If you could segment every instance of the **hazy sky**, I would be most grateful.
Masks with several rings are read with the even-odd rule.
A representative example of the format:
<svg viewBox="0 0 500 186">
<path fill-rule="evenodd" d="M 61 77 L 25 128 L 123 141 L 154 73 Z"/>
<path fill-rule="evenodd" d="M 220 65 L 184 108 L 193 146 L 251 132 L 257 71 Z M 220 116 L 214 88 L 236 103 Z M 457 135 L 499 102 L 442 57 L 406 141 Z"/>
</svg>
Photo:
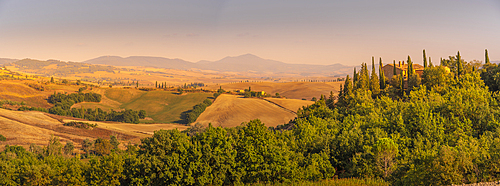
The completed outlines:
<svg viewBox="0 0 500 186">
<path fill-rule="evenodd" d="M 56 59 L 66 61 L 82 61 L 105 55 L 127 56 L 153 56 L 182 59 L 194 62 L 201 60 L 218 60 L 226 56 L 234 56 L 250 53 L 265 58 L 291 63 L 326 64 L 340 63 L 350 65 L 358 65 L 362 62 L 371 62 L 371 56 L 382 57 L 384 61 L 404 60 L 408 54 L 419 64 L 422 60 L 422 48 L 426 51 L 436 64 L 440 57 L 454 56 L 459 49 L 465 60 L 484 60 L 484 49 L 488 49 L 491 61 L 500 60 L 500 0 L 421 0 L 417 1 L 387 0 L 312 0 L 308 1 L 286 0 L 198 0 L 155 1 L 101 0 L 0 0 L 0 58 L 9 58 Z"/>
</svg>

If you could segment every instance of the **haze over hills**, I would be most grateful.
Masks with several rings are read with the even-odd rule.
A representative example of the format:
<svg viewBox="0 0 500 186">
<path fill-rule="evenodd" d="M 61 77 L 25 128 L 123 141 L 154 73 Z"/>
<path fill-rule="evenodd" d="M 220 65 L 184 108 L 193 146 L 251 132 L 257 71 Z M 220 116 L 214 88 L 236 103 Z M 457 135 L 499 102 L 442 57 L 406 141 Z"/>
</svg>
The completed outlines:
<svg viewBox="0 0 500 186">
<path fill-rule="evenodd" d="M 146 66 L 184 70 L 195 69 L 206 70 L 210 70 L 222 72 L 249 72 L 261 74 L 277 75 L 284 74 L 297 74 L 303 76 L 340 76 L 345 75 L 351 72 L 352 67 L 339 64 L 327 65 L 292 64 L 282 62 L 273 60 L 265 59 L 259 57 L 251 54 L 247 54 L 234 57 L 226 57 L 217 61 L 211 61 L 203 60 L 196 63 L 187 61 L 180 59 L 172 59 L 159 57 L 133 56 L 125 58 L 114 56 L 104 56 L 82 62 L 84 63 L 110 65 L 117 66 Z"/>
<path fill-rule="evenodd" d="M 17 61 L 17 59 L 12 59 L 4 58 L 0 58 L 0 64 L 5 64 Z"/>
</svg>

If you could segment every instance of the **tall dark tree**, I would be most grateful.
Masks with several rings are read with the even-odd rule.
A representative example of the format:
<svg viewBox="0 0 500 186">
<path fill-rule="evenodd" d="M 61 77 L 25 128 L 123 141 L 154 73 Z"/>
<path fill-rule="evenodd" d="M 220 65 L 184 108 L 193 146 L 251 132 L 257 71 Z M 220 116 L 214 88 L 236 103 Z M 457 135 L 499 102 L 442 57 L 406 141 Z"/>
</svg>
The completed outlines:
<svg viewBox="0 0 500 186">
<path fill-rule="evenodd" d="M 356 68 L 354 68 L 353 77 L 353 88 L 357 88 L 359 81 L 358 83 L 359 79 L 359 76 L 357 72 L 356 73 Z"/>
<path fill-rule="evenodd" d="M 399 88 L 401 96 L 405 95 L 404 94 L 404 82 L 403 71 L 404 70 L 400 71 L 400 81 L 399 81 L 400 83 Z"/>
<path fill-rule="evenodd" d="M 396 67 L 395 60 L 393 60 L 393 76 L 396 76 L 397 72 Z"/>
<path fill-rule="evenodd" d="M 344 94 L 343 92 L 344 97 L 347 97 L 352 95 L 353 88 L 351 78 L 350 80 L 349 76 L 348 74 L 344 83 Z"/>
<path fill-rule="evenodd" d="M 380 85 L 380 89 L 385 89 L 386 85 L 386 80 L 383 68 L 383 65 L 381 57 L 379 59 L 379 77 Z"/>
<path fill-rule="evenodd" d="M 158 88 L 158 82 L 156 80 L 155 84 L 155 88 Z"/>
<path fill-rule="evenodd" d="M 457 76 L 455 77 L 460 77 L 463 73 L 464 69 L 463 71 L 463 65 L 461 61 L 461 56 L 459 50 L 457 53 Z"/>
<path fill-rule="evenodd" d="M 357 85 L 359 89 L 364 90 L 369 90 L 369 83 L 370 79 L 369 74 L 368 72 L 366 63 L 363 63 L 362 66 L 362 68 L 359 74 L 359 79 Z"/>
<path fill-rule="evenodd" d="M 407 72 L 406 76 L 407 74 L 407 79 L 413 75 L 413 67 L 411 59 L 409 55 L 408 54 L 407 67 Z"/>
<path fill-rule="evenodd" d="M 372 68 L 370 80 L 370 87 L 369 87 L 375 97 L 376 96 L 380 93 L 380 82 L 375 70 L 375 64 L 374 66 L 373 56 L 372 58 Z"/>
<path fill-rule="evenodd" d="M 488 56 L 488 51 L 489 50 L 485 49 L 485 64 L 489 64 L 490 63 L 489 54 Z"/>
<path fill-rule="evenodd" d="M 427 59 L 425 49 L 423 51 L 423 62 L 424 68 L 427 68 L 428 64 L 427 66 Z"/>
<path fill-rule="evenodd" d="M 431 62 L 431 57 L 429 57 L 429 67 L 433 67 L 432 60 Z"/>
</svg>

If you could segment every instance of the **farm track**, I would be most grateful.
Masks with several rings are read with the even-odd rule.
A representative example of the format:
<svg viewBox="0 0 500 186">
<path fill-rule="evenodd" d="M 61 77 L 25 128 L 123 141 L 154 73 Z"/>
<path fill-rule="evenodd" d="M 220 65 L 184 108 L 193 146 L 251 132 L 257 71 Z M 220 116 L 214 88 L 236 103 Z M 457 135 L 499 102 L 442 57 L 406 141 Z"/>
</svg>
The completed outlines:
<svg viewBox="0 0 500 186">
<path fill-rule="evenodd" d="M 285 110 L 286 111 L 287 111 L 293 114 L 298 114 L 296 112 L 284 107 L 281 105 L 266 99 L 261 98 L 261 99 L 277 106 Z"/>
</svg>

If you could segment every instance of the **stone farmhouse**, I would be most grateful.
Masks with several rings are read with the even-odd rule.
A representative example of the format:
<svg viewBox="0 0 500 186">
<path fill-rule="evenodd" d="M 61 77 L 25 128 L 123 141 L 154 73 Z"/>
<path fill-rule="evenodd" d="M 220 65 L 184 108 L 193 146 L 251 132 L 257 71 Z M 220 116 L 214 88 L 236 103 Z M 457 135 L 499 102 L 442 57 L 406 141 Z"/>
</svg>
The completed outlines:
<svg viewBox="0 0 500 186">
<path fill-rule="evenodd" d="M 394 65 L 392 64 L 386 64 L 386 65 L 382 67 L 382 69 L 384 72 L 385 77 L 390 80 L 394 74 Z M 407 72 L 408 64 L 404 64 L 396 64 L 396 75 L 400 74 L 402 70 L 404 78 L 405 79 L 407 79 Z M 413 64 L 413 68 L 415 72 L 416 73 L 421 77 L 422 77 L 424 69 L 425 68 L 421 65 L 417 64 Z"/>
</svg>

